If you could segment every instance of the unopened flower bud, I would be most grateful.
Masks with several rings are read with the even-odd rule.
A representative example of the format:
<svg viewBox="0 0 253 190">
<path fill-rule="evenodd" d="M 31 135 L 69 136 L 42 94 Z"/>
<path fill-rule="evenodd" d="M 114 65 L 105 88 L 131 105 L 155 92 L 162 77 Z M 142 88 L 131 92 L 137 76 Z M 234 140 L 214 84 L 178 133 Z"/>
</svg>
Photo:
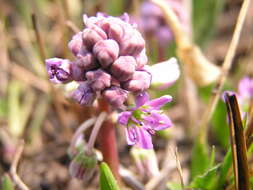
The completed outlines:
<svg viewBox="0 0 253 190">
<path fill-rule="evenodd" d="M 72 93 L 72 98 L 77 101 L 80 105 L 92 105 L 96 97 L 95 93 L 94 92 L 90 86 L 89 85 L 87 81 L 83 82 L 80 82 L 80 84 L 76 90 Z"/>
<path fill-rule="evenodd" d="M 145 42 L 143 38 L 139 32 L 134 29 L 131 29 L 133 30 L 126 33 L 128 34 L 125 34 L 120 44 L 120 55 L 130 55 L 135 56 L 139 54 L 144 48 L 145 44 Z"/>
<path fill-rule="evenodd" d="M 92 28 L 86 28 L 83 32 L 83 36 L 82 34 L 83 39 L 83 43 L 87 48 L 87 49 L 91 50 L 94 45 L 98 42 L 107 38 L 107 36 L 105 32 L 100 28 L 94 25 L 94 26 L 90 27 Z"/>
<path fill-rule="evenodd" d="M 70 49 L 75 56 L 76 56 L 81 49 L 83 45 L 82 34 L 82 32 L 79 32 L 73 36 L 72 39 L 68 44 L 69 49 Z"/>
<path fill-rule="evenodd" d="M 85 72 L 84 68 L 83 68 L 79 66 L 77 66 L 79 65 L 75 62 L 74 61 L 71 67 L 71 75 L 73 79 L 73 80 L 78 81 L 84 81 L 85 79 Z"/>
<path fill-rule="evenodd" d="M 144 64 L 145 66 L 148 62 L 148 58 L 147 57 L 145 47 L 141 52 L 140 54 L 135 57 L 136 61 L 136 69 L 140 69 L 144 67 Z"/>
<path fill-rule="evenodd" d="M 110 87 L 111 83 L 111 78 L 110 74 L 107 73 L 101 69 L 94 71 L 90 71 L 86 73 L 86 76 L 87 80 L 89 83 L 91 87 L 94 91 L 100 91 L 104 89 L 105 88 Z"/>
<path fill-rule="evenodd" d="M 135 71 L 133 75 L 132 79 L 131 79 L 123 84 L 123 88 L 130 91 L 135 92 L 141 92 L 149 88 L 151 81 L 151 74 L 145 71 Z"/>
<path fill-rule="evenodd" d="M 77 65 L 85 70 L 96 69 L 94 68 L 98 67 L 98 63 L 97 65 L 95 58 L 93 54 L 89 52 L 86 52 L 82 53 L 80 55 L 80 52 L 77 56 L 77 60 L 76 63 Z"/>
<path fill-rule="evenodd" d="M 71 81 L 72 79 L 71 74 L 70 76 L 70 72 L 71 64 L 72 64 L 69 60 L 65 59 L 56 58 L 52 58 L 50 59 L 46 59 L 45 64 L 46 62 L 46 67 L 50 80 L 51 81 L 55 83 L 66 83 Z"/>
<path fill-rule="evenodd" d="M 100 65 L 104 68 L 108 67 L 111 64 L 116 60 L 119 54 L 119 47 L 116 41 L 112 40 L 102 40 L 95 44 L 95 45 L 93 48 L 93 52 L 98 60 L 99 60 Z"/>
<path fill-rule="evenodd" d="M 127 93 L 128 95 L 127 91 L 124 90 L 119 87 L 115 86 L 111 87 L 103 91 L 102 95 L 105 100 L 109 102 L 109 104 L 116 108 L 122 108 L 124 103 L 125 102 L 127 98 Z"/>
<path fill-rule="evenodd" d="M 75 178 L 82 180 L 88 181 L 92 176 L 93 175 L 96 168 L 97 162 L 97 158 L 95 154 L 94 153 L 90 155 L 86 153 L 84 152 L 86 151 L 80 151 L 74 158 L 71 162 L 69 168 L 70 175 Z"/>
<path fill-rule="evenodd" d="M 135 71 L 136 62 L 134 58 L 135 57 L 129 56 L 121 56 L 112 64 L 111 69 L 112 74 L 120 81 L 126 81 L 130 79 Z"/>
</svg>

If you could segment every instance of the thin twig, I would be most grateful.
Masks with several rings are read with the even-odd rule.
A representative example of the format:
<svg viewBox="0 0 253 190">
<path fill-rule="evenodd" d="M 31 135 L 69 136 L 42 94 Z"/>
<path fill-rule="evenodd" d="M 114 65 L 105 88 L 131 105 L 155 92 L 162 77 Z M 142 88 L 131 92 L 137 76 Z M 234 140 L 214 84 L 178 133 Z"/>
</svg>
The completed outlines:
<svg viewBox="0 0 253 190">
<path fill-rule="evenodd" d="M 96 138 L 98 134 L 99 130 L 107 116 L 107 113 L 106 112 L 102 112 L 97 118 L 97 120 L 94 126 L 89 139 L 87 146 L 87 150 L 92 150 L 94 146 Z"/>
<path fill-rule="evenodd" d="M 96 117 L 92 117 L 94 118 L 91 118 L 82 123 L 78 128 L 74 134 L 71 141 L 70 146 L 70 151 L 76 150 L 75 149 L 76 142 L 80 136 L 85 131 L 95 123 L 96 119 Z"/>
<path fill-rule="evenodd" d="M 74 33 L 78 33 L 80 30 L 72 21 L 68 20 L 67 19 L 66 24 Z"/>
<path fill-rule="evenodd" d="M 29 190 L 29 189 L 23 182 L 20 178 L 17 173 L 17 169 L 18 161 L 19 161 L 23 151 L 24 147 L 24 141 L 21 141 L 14 156 L 14 159 L 11 165 L 10 174 L 14 182 L 18 187 L 19 189 L 24 190 Z"/>
<path fill-rule="evenodd" d="M 174 151 L 176 163 L 177 164 L 177 168 L 180 178 L 181 185 L 182 189 L 184 189 L 184 185 L 183 174 L 179 158 L 178 153 L 177 146 Z"/>
<path fill-rule="evenodd" d="M 207 134 L 208 124 L 213 114 L 216 107 L 225 82 L 232 64 L 233 58 L 234 58 L 236 49 L 238 45 L 240 36 L 242 29 L 250 3 L 250 0 L 244 0 L 242 5 L 240 11 L 236 24 L 232 39 L 227 53 L 221 69 L 221 74 L 212 92 L 213 92 L 206 109 L 203 115 L 202 119 L 200 123 L 200 137 L 202 142 L 205 142 Z"/>
<path fill-rule="evenodd" d="M 43 63 L 46 58 L 45 47 L 43 42 L 42 39 L 38 26 L 36 15 L 33 12 L 31 16 L 32 20 L 33 28 L 35 32 L 37 43 L 38 43 L 39 51 L 42 62 Z"/>
</svg>

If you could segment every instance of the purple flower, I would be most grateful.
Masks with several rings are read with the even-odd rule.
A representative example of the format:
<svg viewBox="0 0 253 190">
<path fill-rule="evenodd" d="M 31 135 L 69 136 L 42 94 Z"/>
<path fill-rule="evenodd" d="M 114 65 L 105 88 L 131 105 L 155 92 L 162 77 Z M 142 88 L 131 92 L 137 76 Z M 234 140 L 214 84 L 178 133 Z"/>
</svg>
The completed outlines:
<svg viewBox="0 0 253 190">
<path fill-rule="evenodd" d="M 112 74 L 120 81 L 126 81 L 130 79 L 133 75 L 135 71 L 136 64 L 136 60 L 131 56 L 121 56 L 112 64 L 111 69 Z"/>
<path fill-rule="evenodd" d="M 75 57 L 74 61 L 65 60 L 56 58 L 50 59 L 46 61 L 48 73 L 51 80 L 58 83 L 62 82 L 66 83 L 72 80 L 79 82 L 82 82 L 79 87 L 73 94 L 74 99 L 83 105 L 91 104 L 94 100 L 95 94 L 100 95 L 108 101 L 113 107 L 122 109 L 125 101 L 129 92 L 139 93 L 149 88 L 151 80 L 151 76 L 144 68 L 148 61 L 145 50 L 145 42 L 141 34 L 136 28 L 136 26 L 130 23 L 127 13 L 120 17 L 114 17 L 106 15 L 102 13 L 98 13 L 96 16 L 90 17 L 84 15 L 83 18 L 85 29 L 74 35 L 68 45 Z"/>
<path fill-rule="evenodd" d="M 123 88 L 129 91 L 136 92 L 141 92 L 147 90 L 149 88 L 151 81 L 151 74 L 146 71 L 135 71 L 131 79 L 123 83 Z"/>
<path fill-rule="evenodd" d="M 249 107 L 251 102 L 253 98 L 253 79 L 248 78 L 250 77 L 245 77 L 239 82 L 238 89 L 238 99 L 240 106 L 241 104 L 242 109 L 244 112 L 248 112 L 249 111 Z"/>
<path fill-rule="evenodd" d="M 112 87 L 105 89 L 102 94 L 102 97 L 107 101 L 115 108 L 123 109 L 124 107 L 124 103 L 127 99 L 128 92 L 125 90 L 121 89 L 121 88 L 116 86 L 112 86 Z"/>
<path fill-rule="evenodd" d="M 107 73 L 101 69 L 94 71 L 90 71 L 86 73 L 86 77 L 91 87 L 94 91 L 101 91 L 106 88 L 111 86 L 111 75 Z"/>
<path fill-rule="evenodd" d="M 50 81 L 51 81 L 55 83 L 66 83 L 71 81 L 72 80 L 70 72 L 70 68 L 72 63 L 69 60 L 65 59 L 56 58 L 52 58 L 50 59 L 46 59 L 45 64 L 46 62 L 46 67 L 49 77 Z"/>
<path fill-rule="evenodd" d="M 158 6 L 153 3 L 149 1 L 144 1 L 141 6 L 140 11 L 140 26 L 144 33 L 157 39 L 160 46 L 165 46 L 174 38 L 170 29 L 167 25 L 162 11 Z M 169 7 L 174 11 L 185 30 L 186 31 L 188 32 L 190 27 L 189 20 L 185 9 L 184 4 L 181 0 L 166 0 L 168 7 Z"/>
<path fill-rule="evenodd" d="M 81 49 L 83 45 L 82 34 L 82 32 L 80 32 L 76 34 L 72 37 L 72 39 L 68 44 L 69 49 L 71 50 L 74 55 L 77 55 Z"/>
<path fill-rule="evenodd" d="M 78 87 L 72 94 L 72 98 L 77 101 L 80 105 L 92 105 L 96 97 L 96 95 L 88 83 L 88 82 L 84 81 L 86 82 L 80 82 L 79 86 Z"/>
<path fill-rule="evenodd" d="M 139 94 L 136 98 L 136 107 L 128 111 L 123 112 L 119 115 L 118 119 L 118 123 L 125 126 L 127 141 L 129 145 L 136 145 L 142 148 L 147 149 L 153 149 L 152 139 L 152 135 L 154 135 L 156 131 L 165 129 L 172 126 L 172 121 L 159 109 L 168 102 L 172 101 L 172 97 L 168 95 L 155 99 L 149 101 L 149 95 L 145 92 Z"/>
</svg>

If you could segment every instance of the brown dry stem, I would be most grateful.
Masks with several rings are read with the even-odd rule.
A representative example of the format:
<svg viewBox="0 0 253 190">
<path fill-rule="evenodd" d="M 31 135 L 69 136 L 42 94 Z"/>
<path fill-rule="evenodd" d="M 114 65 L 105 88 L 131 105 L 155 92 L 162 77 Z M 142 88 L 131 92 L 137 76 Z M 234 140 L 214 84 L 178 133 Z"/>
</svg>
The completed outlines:
<svg viewBox="0 0 253 190">
<path fill-rule="evenodd" d="M 11 165 L 10 174 L 14 182 L 18 187 L 19 189 L 24 190 L 29 190 L 28 186 L 25 184 L 24 183 L 18 175 L 17 173 L 17 169 L 18 163 L 21 157 L 24 147 L 24 141 L 21 141 L 18 147 L 14 156 L 14 159 Z"/>
</svg>

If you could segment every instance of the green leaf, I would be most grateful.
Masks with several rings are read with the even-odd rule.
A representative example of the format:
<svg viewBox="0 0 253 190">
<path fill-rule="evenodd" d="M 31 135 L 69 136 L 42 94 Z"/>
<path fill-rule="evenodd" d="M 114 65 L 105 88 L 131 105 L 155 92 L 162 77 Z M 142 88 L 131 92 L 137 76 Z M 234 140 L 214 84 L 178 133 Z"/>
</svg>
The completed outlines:
<svg viewBox="0 0 253 190">
<path fill-rule="evenodd" d="M 208 148 L 207 145 L 200 142 L 199 138 L 197 139 L 196 140 L 193 149 L 192 155 L 191 172 L 191 178 L 194 179 L 197 175 L 201 175 L 202 174 L 207 170 L 210 165 L 210 161 L 208 152 Z"/>
<path fill-rule="evenodd" d="M 14 190 L 14 185 L 13 185 L 11 180 L 9 176 L 8 175 L 4 175 L 2 178 L 1 183 L 1 187 L 0 185 L 1 188 L 0 189 L 5 190 Z"/>
<path fill-rule="evenodd" d="M 221 165 L 220 172 L 217 184 L 215 186 L 213 189 L 220 189 L 225 184 L 227 176 L 228 173 L 230 168 L 231 168 L 232 162 L 232 157 L 231 148 L 230 148 L 227 153 Z"/>
<path fill-rule="evenodd" d="M 221 165 L 219 164 L 210 169 L 202 175 L 200 176 L 195 177 L 191 184 L 190 185 L 191 188 L 198 189 L 209 190 L 213 190 L 213 184 L 215 184 L 217 180 L 217 174 L 219 170 Z"/>
<path fill-rule="evenodd" d="M 216 21 L 218 16 L 222 9 L 224 0 L 193 0 L 193 17 L 192 15 L 193 21 L 193 29 L 194 39 L 196 43 L 200 45 L 204 45 L 207 40 L 209 40 L 212 35 L 214 31 Z"/>
<path fill-rule="evenodd" d="M 114 177 L 110 169 L 106 163 L 102 162 L 100 165 L 100 190 L 120 190 L 120 189 L 117 184 L 117 182 Z"/>
<path fill-rule="evenodd" d="M 168 182 L 167 184 L 167 188 L 170 190 L 182 190 L 182 188 L 181 184 L 172 182 Z"/>
<path fill-rule="evenodd" d="M 207 168 L 210 168 L 214 166 L 215 162 L 215 154 L 216 156 L 215 151 L 215 146 L 212 146 L 212 150 L 210 159 L 209 163 L 209 167 Z"/>
<path fill-rule="evenodd" d="M 211 122 L 213 127 L 212 128 L 215 135 L 215 136 L 220 144 L 225 148 L 228 147 L 229 143 L 229 129 L 227 121 L 227 115 L 225 103 L 220 100 L 218 101 L 217 107 L 213 115 Z"/>
</svg>

